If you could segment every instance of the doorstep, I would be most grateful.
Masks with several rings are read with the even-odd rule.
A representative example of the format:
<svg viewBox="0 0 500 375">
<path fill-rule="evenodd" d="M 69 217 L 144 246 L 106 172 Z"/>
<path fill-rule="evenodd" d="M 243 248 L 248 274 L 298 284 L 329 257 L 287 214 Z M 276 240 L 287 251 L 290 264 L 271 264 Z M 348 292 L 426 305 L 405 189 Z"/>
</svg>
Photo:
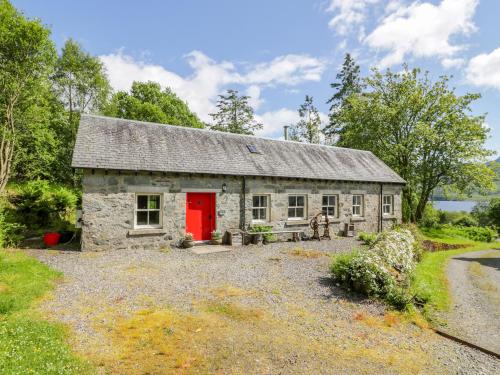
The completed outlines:
<svg viewBox="0 0 500 375">
<path fill-rule="evenodd" d="M 193 252 L 192 253 L 199 255 L 207 254 L 224 252 L 228 252 L 234 249 L 235 248 L 231 246 L 217 245 L 197 245 L 189 249 Z"/>
</svg>

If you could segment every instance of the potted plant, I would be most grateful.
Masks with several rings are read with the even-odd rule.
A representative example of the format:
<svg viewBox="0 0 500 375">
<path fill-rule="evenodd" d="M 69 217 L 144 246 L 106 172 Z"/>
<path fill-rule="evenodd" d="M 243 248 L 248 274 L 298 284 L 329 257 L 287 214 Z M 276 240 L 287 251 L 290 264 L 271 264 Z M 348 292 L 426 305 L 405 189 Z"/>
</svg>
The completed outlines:
<svg viewBox="0 0 500 375">
<path fill-rule="evenodd" d="M 220 231 L 216 230 L 214 230 L 211 234 L 211 244 L 214 245 L 221 245 L 222 243 L 222 234 Z"/>
<path fill-rule="evenodd" d="M 182 246 L 185 248 L 189 248 L 193 247 L 194 243 L 193 238 L 193 234 L 188 232 L 189 233 L 186 233 L 184 238 L 182 242 Z"/>
</svg>

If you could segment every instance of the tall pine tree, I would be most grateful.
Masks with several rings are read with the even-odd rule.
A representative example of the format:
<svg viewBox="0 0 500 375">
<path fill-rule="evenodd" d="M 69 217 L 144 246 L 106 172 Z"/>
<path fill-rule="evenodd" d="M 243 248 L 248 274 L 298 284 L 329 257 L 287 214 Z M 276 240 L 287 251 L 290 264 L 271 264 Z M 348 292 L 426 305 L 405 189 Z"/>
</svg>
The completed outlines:
<svg viewBox="0 0 500 375">
<path fill-rule="evenodd" d="M 314 105 L 312 96 L 306 95 L 304 103 L 298 109 L 300 120 L 290 128 L 290 139 L 301 142 L 316 143 L 316 144 L 320 143 L 320 133 L 321 121 L 318 110 Z"/>
<path fill-rule="evenodd" d="M 262 128 L 262 124 L 255 121 L 253 108 L 248 103 L 249 96 L 239 96 L 237 90 L 227 90 L 227 95 L 219 95 L 219 99 L 217 105 L 218 111 L 209 115 L 213 118 L 214 124 L 209 127 L 213 130 L 241 134 L 253 135 L 255 130 L 258 130 Z"/>
<path fill-rule="evenodd" d="M 354 93 L 360 93 L 362 89 L 362 86 L 360 74 L 360 68 L 350 54 L 346 53 L 341 71 L 336 76 L 337 82 L 331 83 L 330 86 L 336 91 L 326 103 L 330 104 L 329 117 L 329 124 L 325 127 L 324 132 L 326 138 L 332 142 L 333 138 L 337 135 L 342 126 L 339 116 L 340 109 L 347 104 L 347 98 Z"/>
</svg>

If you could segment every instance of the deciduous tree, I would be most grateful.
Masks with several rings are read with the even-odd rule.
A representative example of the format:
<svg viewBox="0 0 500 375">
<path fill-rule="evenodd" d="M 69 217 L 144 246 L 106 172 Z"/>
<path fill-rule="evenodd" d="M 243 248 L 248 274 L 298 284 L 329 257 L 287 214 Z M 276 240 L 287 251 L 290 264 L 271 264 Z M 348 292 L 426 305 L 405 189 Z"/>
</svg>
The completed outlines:
<svg viewBox="0 0 500 375">
<path fill-rule="evenodd" d="M 4 189 L 10 176 L 14 152 L 17 143 L 21 132 L 28 131 L 27 127 L 20 126 L 34 101 L 47 83 L 47 78 L 51 72 L 56 55 L 54 46 L 49 37 L 50 33 L 48 29 L 42 25 L 39 20 L 27 18 L 13 7 L 7 0 L 0 0 L 0 192 Z"/>
<path fill-rule="evenodd" d="M 300 120 L 290 128 L 290 139 L 302 142 L 315 143 L 320 143 L 320 135 L 321 121 L 319 113 L 317 109 L 314 105 L 312 96 L 306 95 L 304 103 L 298 109 Z"/>
<path fill-rule="evenodd" d="M 130 93 L 120 91 L 114 94 L 109 105 L 105 108 L 104 113 L 109 116 L 152 122 L 182 126 L 200 128 L 204 126 L 195 113 L 190 110 L 187 103 L 183 101 L 169 88 L 162 90 L 158 83 L 149 81 L 150 82 L 133 82 Z"/>
<path fill-rule="evenodd" d="M 364 80 L 367 90 L 360 94 L 354 93 L 347 99 L 348 105 L 342 107 L 338 115 L 341 124 L 339 146 L 369 150 L 383 160 L 408 182 L 403 191 L 404 215 L 406 220 L 419 221 L 431 193 L 437 187 L 449 187 L 461 192 L 473 191 L 473 189 L 493 189 L 494 174 L 485 163 L 485 158 L 493 154 L 484 147 L 489 131 L 484 125 L 484 116 L 475 116 L 471 114 L 470 105 L 481 96 L 476 94 L 457 95 L 453 89 L 448 87 L 448 77 L 442 77 L 436 82 L 431 82 L 427 73 L 423 74 L 417 69 L 410 70 L 405 66 L 403 72 L 395 73 L 388 70 L 384 73 L 374 70 L 372 75 Z"/>
</svg>

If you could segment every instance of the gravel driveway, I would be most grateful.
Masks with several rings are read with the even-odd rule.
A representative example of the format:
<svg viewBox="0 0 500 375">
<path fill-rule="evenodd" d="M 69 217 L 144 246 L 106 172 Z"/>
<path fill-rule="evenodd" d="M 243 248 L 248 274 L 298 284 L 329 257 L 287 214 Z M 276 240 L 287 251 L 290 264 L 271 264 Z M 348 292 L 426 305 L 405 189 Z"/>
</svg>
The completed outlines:
<svg viewBox="0 0 500 375">
<path fill-rule="evenodd" d="M 386 312 L 382 305 L 360 298 L 353 298 L 331 283 L 328 268 L 331 254 L 349 250 L 360 244 L 352 239 L 337 239 L 329 242 L 281 243 L 262 247 L 250 246 L 236 248 L 230 252 L 196 255 L 184 249 L 111 251 L 98 253 L 62 252 L 30 249 L 30 254 L 64 273 L 64 279 L 41 307 L 48 318 L 66 323 L 72 328 L 71 342 L 76 351 L 91 359 L 103 373 L 162 374 L 184 369 L 187 373 L 332 374 L 416 374 L 500 374 L 500 362 L 484 354 L 442 338 L 424 327 L 406 321 L 400 316 Z M 172 367 L 165 367 L 175 350 L 185 350 Z M 170 335 L 177 345 L 165 347 L 165 335 Z"/>
<path fill-rule="evenodd" d="M 450 260 L 447 271 L 452 293 L 452 309 L 447 319 L 450 331 L 460 337 L 500 354 L 500 250 L 489 250 L 485 251 L 466 253 L 455 257 Z"/>
</svg>

